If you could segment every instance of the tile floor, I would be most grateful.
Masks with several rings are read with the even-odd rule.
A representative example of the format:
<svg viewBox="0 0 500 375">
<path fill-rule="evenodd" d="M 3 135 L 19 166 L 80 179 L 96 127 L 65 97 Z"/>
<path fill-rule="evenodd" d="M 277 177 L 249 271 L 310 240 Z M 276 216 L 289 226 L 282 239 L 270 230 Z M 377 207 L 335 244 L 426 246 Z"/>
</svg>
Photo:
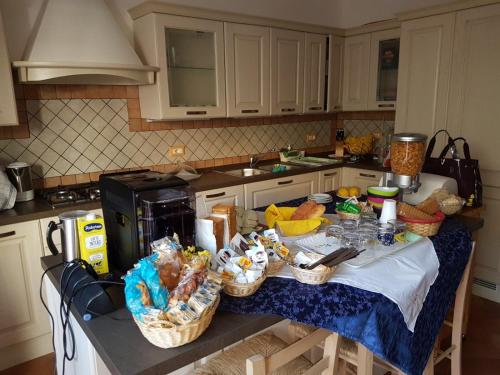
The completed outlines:
<svg viewBox="0 0 500 375">
<path fill-rule="evenodd" d="M 473 296 L 469 326 L 469 331 L 466 338 L 463 343 L 463 371 L 462 375 L 500 375 L 500 304 L 495 303 L 479 297 Z M 0 375 L 53 375 L 53 355 L 50 354 L 0 372 Z M 450 370 L 449 361 L 445 360 L 438 365 L 435 370 L 435 375 L 450 375 Z"/>
</svg>

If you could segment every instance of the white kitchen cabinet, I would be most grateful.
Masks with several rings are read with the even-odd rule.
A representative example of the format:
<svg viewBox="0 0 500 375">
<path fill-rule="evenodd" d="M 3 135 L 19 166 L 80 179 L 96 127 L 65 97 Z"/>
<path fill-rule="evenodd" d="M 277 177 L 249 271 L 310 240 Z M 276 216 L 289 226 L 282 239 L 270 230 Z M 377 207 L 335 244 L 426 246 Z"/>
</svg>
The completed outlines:
<svg viewBox="0 0 500 375">
<path fill-rule="evenodd" d="M 271 28 L 271 115 L 279 115 L 301 113 L 303 109 L 304 79 L 305 33 L 301 32 L 276 28 Z"/>
<path fill-rule="evenodd" d="M 196 214 L 198 218 L 204 218 L 211 215 L 213 205 L 220 204 L 227 204 L 244 207 L 245 204 L 244 191 L 243 185 L 237 185 L 219 189 L 215 189 L 196 193 Z"/>
<path fill-rule="evenodd" d="M 453 32 L 455 21 L 455 13 L 450 13 L 402 22 L 401 28 L 400 51 L 398 81 L 397 106 L 395 125 L 396 132 L 414 132 L 426 134 L 431 137 L 436 131 L 446 126 L 446 116 L 448 101 L 453 45 Z M 439 152 L 444 146 L 439 138 L 435 148 Z"/>
<path fill-rule="evenodd" d="M 2 287 L 0 291 L 0 369 L 11 366 L 22 361 L 32 359 L 31 355 L 36 356 L 43 355 L 53 350 L 49 345 L 50 340 L 41 340 L 42 336 L 47 335 L 50 331 L 48 317 L 39 299 L 39 289 L 42 272 L 40 258 L 43 254 L 40 236 L 39 221 L 29 221 L 16 224 L 0 226 L 0 279 Z M 10 346 L 24 344 L 11 356 L 9 350 Z"/>
<path fill-rule="evenodd" d="M 483 185 L 483 198 L 485 226 L 480 230 L 476 256 L 475 277 L 500 285 L 500 255 L 498 249 L 498 222 L 500 222 L 500 164 L 498 160 L 498 150 L 500 135 L 499 119 L 500 115 L 500 90 L 500 3 L 458 12 L 456 16 L 452 71 L 447 120 L 447 128 L 454 137 L 463 136 L 469 143 L 472 157 L 479 160 Z M 498 299 L 500 294 L 496 293 Z"/>
<path fill-rule="evenodd" d="M 268 205 L 274 203 L 286 201 L 306 196 L 317 192 L 318 177 L 316 172 L 286 177 L 269 180 L 251 183 L 244 185 L 245 197 L 245 209 L 251 209 Z"/>
<path fill-rule="evenodd" d="M 303 113 L 316 113 L 325 111 L 325 76 L 326 54 L 326 46 L 327 36 L 325 35 L 306 33 L 305 38 L 304 85 L 304 104 Z"/>
<path fill-rule="evenodd" d="M 329 40 L 328 87 L 328 112 L 338 111 L 342 109 L 342 79 L 343 65 L 344 43 L 344 38 L 333 35 L 330 35 Z"/>
<path fill-rule="evenodd" d="M 326 170 L 318 172 L 318 192 L 321 193 L 328 192 L 336 190 L 340 187 L 341 183 L 341 179 L 342 169 L 340 168 L 334 169 Z"/>
<path fill-rule="evenodd" d="M 134 21 L 135 41 L 138 49 L 147 64 L 160 67 L 155 85 L 144 85 L 139 87 L 139 94 L 142 118 L 151 119 L 194 119 L 199 118 L 226 117 L 226 106 L 223 22 L 195 18 L 152 13 L 139 18 Z"/>
<path fill-rule="evenodd" d="M 370 52 L 371 34 L 363 34 L 345 38 L 344 51 L 343 74 L 343 80 L 342 85 L 343 91 L 342 110 L 366 110 L 368 101 L 368 91 L 370 60 Z"/>
<path fill-rule="evenodd" d="M 270 28 L 259 26 L 230 23 L 224 23 L 225 45 L 225 59 L 227 92 L 227 112 L 229 117 L 258 116 L 269 115 L 270 97 Z"/>
<path fill-rule="evenodd" d="M 368 93 L 368 110 L 391 110 L 395 109 L 398 81 L 399 38 L 400 36 L 400 29 L 391 29 L 377 32 L 371 33 L 370 51 L 370 67 Z"/>
<path fill-rule="evenodd" d="M 343 167 L 342 170 L 342 186 L 356 186 L 360 187 L 362 195 L 367 193 L 367 187 L 372 186 L 378 186 L 381 179 L 383 175 L 383 172 L 371 170 L 367 170 L 354 168 L 347 168 Z"/>
<path fill-rule="evenodd" d="M 13 85 L 12 73 L 6 41 L 4 33 L 1 10 L 0 12 L 0 82 L 3 82 L 0 86 L 0 126 L 4 126 L 19 125 Z"/>
</svg>

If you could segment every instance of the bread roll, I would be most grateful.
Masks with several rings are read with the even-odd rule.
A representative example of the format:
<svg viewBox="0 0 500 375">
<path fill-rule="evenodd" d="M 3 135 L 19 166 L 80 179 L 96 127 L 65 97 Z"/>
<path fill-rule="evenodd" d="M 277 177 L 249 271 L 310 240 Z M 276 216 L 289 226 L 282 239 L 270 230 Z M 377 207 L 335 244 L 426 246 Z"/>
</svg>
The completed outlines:
<svg viewBox="0 0 500 375">
<path fill-rule="evenodd" d="M 291 215 L 291 220 L 305 220 L 320 217 L 325 213 L 326 207 L 313 201 L 306 201 L 298 207 L 296 211 Z"/>
</svg>

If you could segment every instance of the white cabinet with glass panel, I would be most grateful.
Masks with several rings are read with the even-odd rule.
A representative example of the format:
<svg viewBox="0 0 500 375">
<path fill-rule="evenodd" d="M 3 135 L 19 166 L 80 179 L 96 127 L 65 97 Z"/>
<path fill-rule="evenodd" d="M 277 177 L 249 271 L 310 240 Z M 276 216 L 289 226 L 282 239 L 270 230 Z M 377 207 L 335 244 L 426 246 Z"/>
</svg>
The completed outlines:
<svg viewBox="0 0 500 375">
<path fill-rule="evenodd" d="M 153 13 L 140 18 L 134 21 L 134 27 L 136 44 L 146 63 L 161 67 L 154 85 L 140 86 L 141 117 L 148 119 L 173 119 L 226 117 L 223 22 L 162 14 Z"/>
</svg>

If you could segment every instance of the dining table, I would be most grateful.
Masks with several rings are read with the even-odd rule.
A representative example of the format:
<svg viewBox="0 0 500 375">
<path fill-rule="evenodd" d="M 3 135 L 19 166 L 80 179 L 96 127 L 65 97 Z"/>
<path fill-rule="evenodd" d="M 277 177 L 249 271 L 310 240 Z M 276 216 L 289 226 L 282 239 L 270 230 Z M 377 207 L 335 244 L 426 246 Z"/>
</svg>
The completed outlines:
<svg viewBox="0 0 500 375">
<path fill-rule="evenodd" d="M 398 306 L 382 294 L 331 281 L 321 285 L 304 284 L 292 278 L 268 277 L 256 293 L 249 297 L 241 298 L 223 295 L 218 310 L 247 315 L 258 314 L 274 314 L 290 320 L 335 332 L 344 337 L 360 343 L 380 358 L 386 361 L 408 375 L 421 375 L 431 354 L 437 337 L 449 310 L 453 304 L 455 295 L 471 253 L 473 243 L 470 231 L 462 221 L 455 217 L 447 217 L 443 222 L 438 233 L 430 238 L 439 262 L 438 275 L 427 293 L 413 330 L 409 329 Z M 309 198 L 303 197 L 298 199 L 275 204 L 282 207 L 297 207 Z M 328 193 L 333 197 L 333 202 L 326 204 L 326 214 L 335 214 L 335 204 L 340 200 L 333 191 Z M 381 273 L 379 278 L 389 278 L 391 274 Z M 267 207 L 259 207 L 256 211 L 264 211 Z"/>
</svg>

